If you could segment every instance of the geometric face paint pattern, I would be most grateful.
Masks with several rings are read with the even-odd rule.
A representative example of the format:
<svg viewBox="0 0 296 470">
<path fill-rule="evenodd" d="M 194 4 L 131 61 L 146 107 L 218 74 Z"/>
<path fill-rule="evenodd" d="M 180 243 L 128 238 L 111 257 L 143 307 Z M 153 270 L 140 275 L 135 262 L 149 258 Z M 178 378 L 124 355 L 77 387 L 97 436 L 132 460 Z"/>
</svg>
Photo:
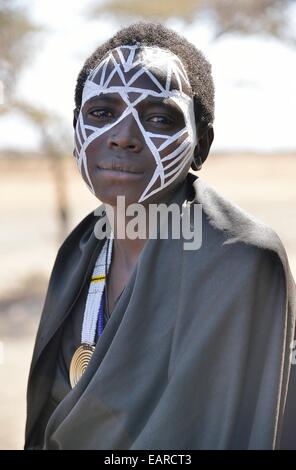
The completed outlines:
<svg viewBox="0 0 296 470">
<path fill-rule="evenodd" d="M 74 154 L 77 160 L 77 165 L 80 172 L 84 171 L 89 189 L 95 194 L 93 185 L 87 168 L 87 148 L 93 141 L 104 133 L 110 130 L 129 115 L 133 116 L 143 137 L 155 160 L 155 170 L 150 181 L 137 202 L 142 202 L 153 194 L 168 186 L 176 179 L 188 162 L 192 161 L 196 142 L 196 129 L 194 113 L 193 100 L 184 90 L 190 88 L 190 84 L 186 72 L 180 59 L 174 54 L 169 51 L 157 47 L 133 45 L 134 46 L 122 46 L 110 51 L 89 75 L 84 86 L 81 106 L 75 130 L 75 150 Z M 136 106 L 149 96 L 172 100 L 178 107 L 183 115 L 185 127 L 178 131 L 173 135 L 160 134 L 146 131 L 139 116 Z M 89 125 L 84 122 L 82 108 L 87 101 L 96 96 L 110 93 L 118 93 L 126 106 L 121 115 L 116 120 L 101 127 Z M 148 88 L 143 88 L 138 82 L 143 73 L 148 76 L 152 85 Z M 163 80 L 158 79 L 155 75 L 155 70 L 159 68 L 162 72 Z"/>
</svg>

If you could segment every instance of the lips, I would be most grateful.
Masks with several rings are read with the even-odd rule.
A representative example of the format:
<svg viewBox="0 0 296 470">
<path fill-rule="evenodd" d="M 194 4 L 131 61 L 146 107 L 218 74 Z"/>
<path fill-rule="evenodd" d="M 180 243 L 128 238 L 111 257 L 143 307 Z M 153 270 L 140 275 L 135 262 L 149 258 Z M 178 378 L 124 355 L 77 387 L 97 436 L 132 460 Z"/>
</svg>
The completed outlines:
<svg viewBox="0 0 296 470">
<path fill-rule="evenodd" d="M 97 165 L 98 168 L 102 170 L 108 170 L 126 173 L 137 174 L 142 174 L 143 172 L 131 165 L 120 161 L 118 161 L 113 160 L 105 163 L 104 162 Z"/>
</svg>

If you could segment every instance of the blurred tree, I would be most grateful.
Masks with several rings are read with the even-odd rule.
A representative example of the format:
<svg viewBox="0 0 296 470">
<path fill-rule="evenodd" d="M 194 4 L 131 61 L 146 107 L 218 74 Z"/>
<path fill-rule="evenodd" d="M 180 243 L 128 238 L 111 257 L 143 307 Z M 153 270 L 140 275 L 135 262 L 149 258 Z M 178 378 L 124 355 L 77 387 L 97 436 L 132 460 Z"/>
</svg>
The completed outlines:
<svg viewBox="0 0 296 470">
<path fill-rule="evenodd" d="M 41 143 L 42 151 L 47 159 L 52 176 L 56 197 L 56 210 L 58 222 L 58 243 L 62 242 L 67 234 L 69 222 L 68 212 L 67 182 L 64 167 L 64 157 L 68 154 L 68 150 L 72 144 L 69 141 L 69 135 L 64 128 L 62 123 L 59 117 L 40 109 L 18 100 L 13 102 L 13 106 L 20 111 L 35 125 L 41 136 Z"/>
<path fill-rule="evenodd" d="M 68 233 L 68 206 L 65 175 L 63 169 L 63 157 L 67 152 L 68 135 L 62 130 L 61 120 L 44 110 L 35 108 L 29 103 L 15 99 L 15 92 L 18 80 L 25 66 L 32 57 L 33 49 L 33 38 L 35 33 L 42 30 L 32 23 L 25 7 L 21 8 L 16 0 L 0 0 L 0 74 L 5 104 L 0 105 L 0 116 L 12 112 L 20 112 L 34 125 L 41 136 L 41 151 L 49 161 L 50 167 L 54 182 L 56 198 L 56 208 L 58 224 L 58 242 L 62 241 Z"/>
<path fill-rule="evenodd" d="M 94 4 L 91 8 L 90 13 L 92 17 L 100 15 L 103 13 L 109 13 L 123 19 L 133 20 L 142 18 L 162 22 L 174 17 L 180 18 L 187 22 L 191 22 L 195 21 L 202 16 L 206 16 L 210 20 L 215 32 L 215 37 L 231 32 L 241 32 L 250 34 L 257 33 L 268 33 L 282 40 L 295 42 L 295 37 L 289 29 L 289 6 L 295 4 L 295 0 L 176 0 L 150 0 L 146 1 L 138 0 L 106 0 L 98 5 Z"/>
<path fill-rule="evenodd" d="M 32 38 L 33 34 L 40 30 L 38 27 L 31 22 L 24 8 L 17 7 L 17 2 L 14 0 L 0 0 L 0 79 L 3 84 L 5 92 L 5 100 L 9 101 L 21 72 L 32 51 Z"/>
</svg>

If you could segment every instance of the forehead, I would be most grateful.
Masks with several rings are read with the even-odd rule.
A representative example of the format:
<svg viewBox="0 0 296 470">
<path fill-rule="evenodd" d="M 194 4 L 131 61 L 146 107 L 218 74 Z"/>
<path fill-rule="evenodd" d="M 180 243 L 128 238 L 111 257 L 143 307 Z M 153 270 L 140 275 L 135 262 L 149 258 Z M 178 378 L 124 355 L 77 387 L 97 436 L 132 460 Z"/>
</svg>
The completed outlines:
<svg viewBox="0 0 296 470">
<path fill-rule="evenodd" d="M 138 92 L 142 93 L 145 92 L 153 96 L 168 97 L 173 93 L 178 92 L 183 94 L 190 95 L 191 89 L 187 74 L 181 61 L 176 55 L 169 51 L 156 47 L 122 46 L 108 52 L 107 54 L 93 71 L 88 78 L 88 82 L 92 83 L 104 92 L 114 92 L 122 90 Z"/>
</svg>

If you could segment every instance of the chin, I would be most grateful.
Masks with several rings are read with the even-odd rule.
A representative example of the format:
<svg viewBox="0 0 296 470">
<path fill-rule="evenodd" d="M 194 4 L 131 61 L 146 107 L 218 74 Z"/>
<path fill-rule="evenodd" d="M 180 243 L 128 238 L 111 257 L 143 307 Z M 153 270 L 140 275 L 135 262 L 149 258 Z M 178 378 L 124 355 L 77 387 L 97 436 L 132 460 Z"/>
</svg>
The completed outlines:
<svg viewBox="0 0 296 470">
<path fill-rule="evenodd" d="M 139 195 L 131 194 L 129 188 L 123 188 L 119 190 L 113 186 L 114 187 L 110 186 L 110 187 L 103 191 L 101 187 L 99 191 L 95 189 L 95 195 L 102 203 L 110 205 L 114 207 L 117 206 L 117 197 L 120 196 L 125 198 L 124 201 L 125 207 L 131 204 L 136 203 L 137 203 L 140 197 L 140 193 Z"/>
</svg>

